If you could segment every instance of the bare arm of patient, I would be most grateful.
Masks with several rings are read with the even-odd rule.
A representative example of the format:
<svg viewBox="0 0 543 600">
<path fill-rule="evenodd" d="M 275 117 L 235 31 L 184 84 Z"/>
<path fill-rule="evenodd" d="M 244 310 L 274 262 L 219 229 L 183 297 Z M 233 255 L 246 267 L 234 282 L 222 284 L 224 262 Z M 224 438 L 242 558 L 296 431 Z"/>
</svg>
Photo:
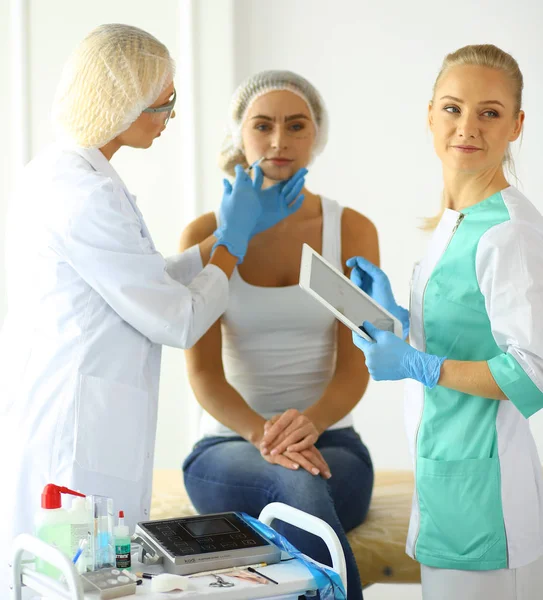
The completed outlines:
<svg viewBox="0 0 543 600">
<path fill-rule="evenodd" d="M 196 397 L 201 406 L 218 421 L 238 434 L 259 449 L 264 432 L 265 419 L 248 406 L 244 399 L 226 380 L 222 358 L 222 338 L 220 322 L 218 320 L 193 347 L 185 352 L 189 381 Z M 197 219 L 185 229 L 180 241 L 180 252 L 199 243 L 203 263 L 207 262 L 213 242 L 209 239 L 216 226 L 216 219 L 212 212 Z M 316 448 L 308 448 L 305 453 L 289 452 L 274 456 L 262 457 L 268 462 L 292 469 L 304 468 L 313 474 L 316 468 L 320 473 L 329 469 Z"/>
<path fill-rule="evenodd" d="M 352 342 L 351 330 L 339 322 L 337 333 L 337 361 L 334 376 L 317 402 L 302 413 L 292 409 L 267 422 L 265 428 L 266 432 L 262 444 L 262 453 L 276 455 L 288 450 L 299 452 L 314 444 L 322 432 L 351 412 L 363 396 L 369 380 L 369 374 L 365 365 L 365 361 Z M 350 270 L 345 266 L 346 259 L 358 255 L 363 256 L 378 266 L 380 262 L 378 239 L 376 228 L 371 221 L 356 211 L 346 208 L 342 217 L 342 258 L 345 274 L 349 275 Z"/>
</svg>

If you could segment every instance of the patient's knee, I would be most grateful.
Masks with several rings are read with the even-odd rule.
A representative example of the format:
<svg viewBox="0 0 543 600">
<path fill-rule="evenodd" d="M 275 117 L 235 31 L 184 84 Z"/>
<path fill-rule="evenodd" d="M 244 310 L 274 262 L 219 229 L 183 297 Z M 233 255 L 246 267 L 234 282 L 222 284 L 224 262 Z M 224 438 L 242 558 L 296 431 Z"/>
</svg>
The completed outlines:
<svg viewBox="0 0 543 600">
<path fill-rule="evenodd" d="M 275 483 L 275 492 L 276 500 L 282 502 L 309 513 L 317 516 L 326 514 L 330 509 L 332 505 L 332 501 L 326 481 L 322 477 L 313 475 L 304 470 L 294 471 L 287 471 L 285 468 L 285 472 Z"/>
</svg>

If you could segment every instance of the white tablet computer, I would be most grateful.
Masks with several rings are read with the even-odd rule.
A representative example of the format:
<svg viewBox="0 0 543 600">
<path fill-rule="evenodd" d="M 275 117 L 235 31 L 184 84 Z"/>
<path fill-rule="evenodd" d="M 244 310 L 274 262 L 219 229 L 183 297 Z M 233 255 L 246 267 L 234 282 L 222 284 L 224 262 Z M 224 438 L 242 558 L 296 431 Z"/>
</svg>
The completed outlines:
<svg viewBox="0 0 543 600">
<path fill-rule="evenodd" d="M 367 320 L 380 329 L 390 331 L 402 339 L 402 326 L 399 320 L 394 317 L 385 309 L 364 292 L 308 245 L 304 243 L 302 253 L 299 285 L 303 289 L 333 313 L 335 317 L 351 329 L 366 339 L 371 340 L 370 336 L 359 327 Z"/>
</svg>

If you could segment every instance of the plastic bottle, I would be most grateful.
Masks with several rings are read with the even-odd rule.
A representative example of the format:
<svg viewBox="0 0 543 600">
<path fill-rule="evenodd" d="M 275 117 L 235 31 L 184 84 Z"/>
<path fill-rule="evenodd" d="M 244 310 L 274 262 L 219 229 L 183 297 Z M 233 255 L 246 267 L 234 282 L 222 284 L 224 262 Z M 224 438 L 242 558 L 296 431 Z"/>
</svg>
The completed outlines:
<svg viewBox="0 0 543 600">
<path fill-rule="evenodd" d="M 118 524 L 114 529 L 115 548 L 116 556 L 116 565 L 117 569 L 131 570 L 131 540 L 128 526 L 124 524 L 124 512 L 120 510 Z"/>
<path fill-rule="evenodd" d="M 62 508 L 61 497 L 61 493 L 65 493 L 84 497 L 84 495 L 64 487 L 60 487 L 53 484 L 47 484 L 44 489 L 41 498 L 41 509 L 36 512 L 34 527 L 36 536 L 43 541 L 57 548 L 70 558 L 73 558 L 71 542 L 71 523 L 69 511 Z M 61 572 L 42 559 L 37 559 L 36 564 L 36 570 L 56 579 L 60 578 Z"/>
<path fill-rule="evenodd" d="M 82 540 L 88 540 L 91 526 L 90 524 L 88 511 L 85 498 L 77 497 L 72 501 L 72 505 L 69 511 L 69 518 L 71 526 L 71 547 L 70 556 L 74 558 L 79 548 Z M 76 562 L 76 568 L 81 574 L 87 570 L 87 561 L 88 552 L 86 549 Z"/>
</svg>

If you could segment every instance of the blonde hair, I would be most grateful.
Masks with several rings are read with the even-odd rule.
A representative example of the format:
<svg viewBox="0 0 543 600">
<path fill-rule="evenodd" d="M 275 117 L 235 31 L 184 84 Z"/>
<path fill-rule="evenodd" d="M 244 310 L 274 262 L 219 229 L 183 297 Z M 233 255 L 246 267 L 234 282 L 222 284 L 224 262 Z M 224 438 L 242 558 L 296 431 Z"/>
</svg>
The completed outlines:
<svg viewBox="0 0 543 600">
<path fill-rule="evenodd" d="M 126 130 L 158 97 L 172 79 L 175 71 L 175 65 L 166 47 L 151 34 L 136 27 L 122 24 L 105 24 L 96 28 L 79 44 L 66 64 L 58 86 L 53 106 L 53 120 L 59 137 L 66 137 L 80 146 L 88 148 L 100 148 Z"/>
<path fill-rule="evenodd" d="M 231 148 L 221 151 L 218 161 L 220 169 L 229 175 L 233 177 L 235 176 L 235 165 L 240 164 L 245 171 L 249 166 L 243 150 L 238 148 Z M 229 139 L 228 134 L 225 139 Z"/>
<path fill-rule="evenodd" d="M 502 71 L 510 80 L 513 85 L 513 91 L 515 99 L 515 116 L 519 113 L 522 107 L 523 77 L 522 73 L 517 62 L 511 55 L 492 44 L 485 44 L 481 45 L 471 45 L 465 46 L 447 55 L 444 60 L 433 87 L 433 98 L 440 82 L 450 69 L 459 66 L 479 66 Z M 424 220 L 422 229 L 429 230 L 435 229 L 447 207 L 447 201 L 443 193 L 441 209 L 438 215 Z M 514 162 L 509 146 L 503 158 L 503 164 L 516 178 Z"/>
</svg>

